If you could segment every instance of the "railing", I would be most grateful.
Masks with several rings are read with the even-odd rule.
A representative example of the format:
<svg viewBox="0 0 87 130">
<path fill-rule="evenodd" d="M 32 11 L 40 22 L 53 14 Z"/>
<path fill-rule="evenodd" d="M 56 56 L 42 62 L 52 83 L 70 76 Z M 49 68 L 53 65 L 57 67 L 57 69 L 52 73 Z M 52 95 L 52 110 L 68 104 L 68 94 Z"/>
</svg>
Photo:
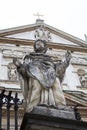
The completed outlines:
<svg viewBox="0 0 87 130">
<path fill-rule="evenodd" d="M 11 130 L 11 126 L 10 128 L 11 124 L 10 125 L 11 118 L 11 113 L 10 115 L 11 110 L 11 106 L 14 110 L 14 115 L 13 113 L 14 117 L 14 130 L 18 130 L 18 111 L 19 105 L 23 104 L 22 103 L 22 101 L 20 101 L 19 97 L 18 99 L 18 93 L 15 93 L 15 94 L 14 98 L 12 95 L 12 91 L 9 91 L 7 96 L 5 93 L 5 90 L 2 90 L 0 94 L 0 130 Z M 2 115 L 3 105 L 6 109 L 6 119 L 7 123 L 5 124 L 7 124 L 6 129 L 3 129 L 2 126 Z M 81 122 L 81 117 L 79 112 L 78 111 L 78 107 L 77 109 L 78 105 L 78 103 L 74 108 L 74 112 L 76 120 L 80 120 Z"/>
<path fill-rule="evenodd" d="M 0 130 L 5 130 L 5 129 L 2 128 L 2 109 L 4 105 L 6 108 L 6 113 L 7 117 L 6 115 L 7 122 L 7 126 L 6 130 L 9 130 L 10 130 L 10 116 L 11 118 L 10 114 L 10 110 L 11 106 L 14 106 L 14 121 L 15 119 L 14 125 L 15 129 L 13 130 L 18 130 L 18 111 L 19 105 L 23 102 L 20 101 L 18 97 L 18 93 L 15 93 L 15 97 L 12 96 L 12 91 L 9 91 L 8 95 L 5 94 L 5 90 L 2 90 L 0 94 Z"/>
</svg>

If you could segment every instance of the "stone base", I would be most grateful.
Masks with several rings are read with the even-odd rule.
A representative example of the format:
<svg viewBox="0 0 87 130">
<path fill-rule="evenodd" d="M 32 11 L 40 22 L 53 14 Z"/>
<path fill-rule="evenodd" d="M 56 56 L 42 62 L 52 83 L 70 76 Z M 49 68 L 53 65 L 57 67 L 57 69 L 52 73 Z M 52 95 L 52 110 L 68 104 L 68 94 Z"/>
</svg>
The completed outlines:
<svg viewBox="0 0 87 130">
<path fill-rule="evenodd" d="M 56 109 L 47 107 L 37 106 L 35 107 L 34 107 L 33 111 L 29 113 L 25 113 L 21 126 L 20 130 L 87 130 L 87 122 L 79 121 L 75 119 L 74 111 L 72 109 L 66 108 Z"/>
</svg>

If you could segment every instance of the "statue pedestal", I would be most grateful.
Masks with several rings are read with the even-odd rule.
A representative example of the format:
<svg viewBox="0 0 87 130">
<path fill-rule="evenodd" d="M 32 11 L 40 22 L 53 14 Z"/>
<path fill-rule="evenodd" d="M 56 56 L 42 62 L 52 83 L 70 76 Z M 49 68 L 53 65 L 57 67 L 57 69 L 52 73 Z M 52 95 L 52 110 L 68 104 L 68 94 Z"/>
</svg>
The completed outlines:
<svg viewBox="0 0 87 130">
<path fill-rule="evenodd" d="M 87 130 L 87 122 L 79 121 L 75 119 L 75 116 L 73 110 L 72 110 L 68 108 L 63 108 L 57 109 L 45 107 L 39 106 L 35 106 L 37 107 L 34 107 L 33 111 L 29 113 L 26 112 L 23 119 L 20 130 Z"/>
</svg>

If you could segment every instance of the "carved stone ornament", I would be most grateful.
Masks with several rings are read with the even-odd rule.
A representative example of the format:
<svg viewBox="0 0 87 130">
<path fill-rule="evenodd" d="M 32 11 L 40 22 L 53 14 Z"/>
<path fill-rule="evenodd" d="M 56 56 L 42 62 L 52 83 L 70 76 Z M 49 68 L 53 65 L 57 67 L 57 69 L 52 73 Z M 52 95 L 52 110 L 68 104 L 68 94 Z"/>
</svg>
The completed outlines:
<svg viewBox="0 0 87 130">
<path fill-rule="evenodd" d="M 47 41 L 51 41 L 52 39 L 51 35 L 49 31 L 45 29 L 44 25 L 42 25 L 36 29 L 35 32 L 34 36 L 37 41 L 39 39 Z"/>
<path fill-rule="evenodd" d="M 81 69 L 79 69 L 78 68 L 77 73 L 79 76 L 83 76 L 85 74 L 85 70 Z"/>
<path fill-rule="evenodd" d="M 8 76 L 9 80 L 15 81 L 16 79 L 17 81 L 17 72 L 16 67 L 12 62 L 8 64 Z"/>
<path fill-rule="evenodd" d="M 77 71 L 81 85 L 83 87 L 87 87 L 87 75 L 86 71 L 82 69 L 78 69 Z"/>
</svg>

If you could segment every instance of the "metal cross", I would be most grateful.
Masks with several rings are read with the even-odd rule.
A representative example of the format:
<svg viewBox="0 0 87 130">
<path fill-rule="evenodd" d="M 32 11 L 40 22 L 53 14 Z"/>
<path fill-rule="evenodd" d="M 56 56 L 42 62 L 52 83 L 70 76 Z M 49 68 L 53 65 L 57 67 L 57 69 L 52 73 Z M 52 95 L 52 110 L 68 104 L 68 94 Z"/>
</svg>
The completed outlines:
<svg viewBox="0 0 87 130">
<path fill-rule="evenodd" d="M 39 12 L 36 14 L 33 15 L 38 17 L 38 19 L 40 19 L 40 16 L 44 16 L 45 15 L 40 15 Z"/>
</svg>

